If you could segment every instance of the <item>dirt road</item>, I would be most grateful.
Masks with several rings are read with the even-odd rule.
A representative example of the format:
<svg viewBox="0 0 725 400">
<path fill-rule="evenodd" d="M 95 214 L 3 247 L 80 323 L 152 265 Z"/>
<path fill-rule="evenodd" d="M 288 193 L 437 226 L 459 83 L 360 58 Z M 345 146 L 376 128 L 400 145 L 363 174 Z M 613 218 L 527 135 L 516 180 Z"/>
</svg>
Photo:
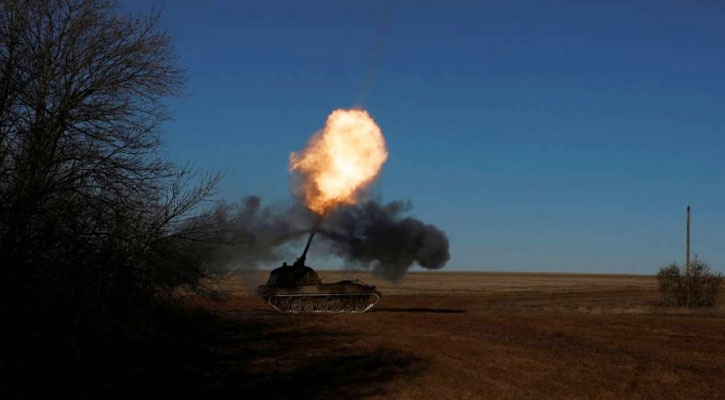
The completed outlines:
<svg viewBox="0 0 725 400">
<path fill-rule="evenodd" d="M 225 345 L 218 349 L 219 359 L 212 387 L 220 393 L 236 392 L 259 398 L 540 399 L 725 399 L 725 308 L 701 311 L 663 309 L 657 306 L 656 282 L 652 276 L 484 273 L 412 273 L 400 284 L 383 283 L 362 272 L 353 275 L 378 286 L 385 296 L 372 312 L 354 315 L 278 315 L 260 300 L 250 295 L 249 288 L 267 277 L 262 273 L 226 283 L 231 298 L 213 307 L 230 319 Z M 322 271 L 323 279 L 328 282 L 349 277 L 348 273 Z"/>
</svg>

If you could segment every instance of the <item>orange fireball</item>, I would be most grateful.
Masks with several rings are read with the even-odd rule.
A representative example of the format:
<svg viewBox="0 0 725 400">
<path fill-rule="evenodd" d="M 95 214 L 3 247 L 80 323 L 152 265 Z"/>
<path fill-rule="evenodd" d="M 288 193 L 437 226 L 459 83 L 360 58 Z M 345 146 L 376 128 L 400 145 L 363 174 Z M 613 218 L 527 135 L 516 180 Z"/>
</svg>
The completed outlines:
<svg viewBox="0 0 725 400">
<path fill-rule="evenodd" d="M 355 204 L 359 193 L 370 185 L 378 175 L 388 156 L 385 140 L 379 127 L 366 111 L 355 109 L 339 109 L 332 112 L 328 117 L 324 128 L 313 135 L 303 151 L 290 153 L 290 170 L 300 173 L 302 180 L 299 190 L 307 207 L 322 216 L 342 204 Z"/>
</svg>

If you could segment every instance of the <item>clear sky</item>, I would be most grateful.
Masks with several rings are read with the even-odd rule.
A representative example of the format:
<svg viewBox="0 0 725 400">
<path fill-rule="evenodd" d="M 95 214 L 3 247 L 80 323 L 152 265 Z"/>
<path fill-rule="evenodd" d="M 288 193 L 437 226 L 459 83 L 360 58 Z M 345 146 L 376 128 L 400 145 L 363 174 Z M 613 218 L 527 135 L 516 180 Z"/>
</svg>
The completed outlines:
<svg viewBox="0 0 725 400">
<path fill-rule="evenodd" d="M 685 206 L 693 205 L 693 250 L 717 270 L 725 270 L 725 3 L 713 0 L 685 1 L 522 2 L 394 1 L 171 1 L 163 3 L 162 26 L 174 34 L 176 50 L 189 78 L 186 98 L 172 103 L 176 121 L 168 123 L 166 149 L 176 161 L 192 163 L 196 168 L 225 172 L 218 196 L 231 199 L 257 193 L 267 204 L 289 201 L 288 154 L 302 147 L 333 109 L 360 106 L 370 111 L 385 134 L 391 154 L 374 191 L 385 200 L 410 199 L 414 204 L 414 215 L 447 231 L 453 256 L 445 269 L 653 273 L 660 264 L 684 261 Z M 144 11 L 159 1 L 121 0 L 123 10 Z"/>
</svg>

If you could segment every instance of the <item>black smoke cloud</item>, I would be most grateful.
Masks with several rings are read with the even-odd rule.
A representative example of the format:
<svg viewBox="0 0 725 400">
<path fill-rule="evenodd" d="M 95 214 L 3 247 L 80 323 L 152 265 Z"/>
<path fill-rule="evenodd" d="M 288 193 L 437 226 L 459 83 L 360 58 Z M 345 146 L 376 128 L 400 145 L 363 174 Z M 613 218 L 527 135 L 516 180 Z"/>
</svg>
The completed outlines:
<svg viewBox="0 0 725 400">
<path fill-rule="evenodd" d="M 261 199 L 257 196 L 247 196 L 240 203 L 220 202 L 210 215 L 211 223 L 217 227 L 217 235 L 213 240 L 219 244 L 212 253 L 214 263 L 233 270 L 246 269 L 267 265 L 291 256 L 286 245 L 305 236 L 309 232 L 309 228 L 313 222 L 311 213 L 300 206 L 284 207 L 261 207 Z"/>
<path fill-rule="evenodd" d="M 409 268 L 415 263 L 426 269 L 438 269 L 443 267 L 450 257 L 448 239 L 445 233 L 436 227 L 406 215 L 412 208 L 412 203 L 397 201 L 382 205 L 374 201 L 368 201 L 356 206 L 342 208 L 321 223 L 320 232 L 330 241 L 336 254 L 355 264 L 373 268 L 374 274 L 393 280 L 401 279 Z"/>
<path fill-rule="evenodd" d="M 384 204 L 371 199 L 355 206 L 344 206 L 322 219 L 298 203 L 288 207 L 262 207 L 260 197 L 250 195 L 237 204 L 220 203 L 212 213 L 214 220 L 223 226 L 222 245 L 215 253 L 216 263 L 222 264 L 231 269 L 245 269 L 250 267 L 269 266 L 282 260 L 291 261 L 298 256 L 300 249 L 292 249 L 289 245 L 305 237 L 314 229 L 318 231 L 315 242 L 323 242 L 333 253 L 346 261 L 349 266 L 371 269 L 376 275 L 392 280 L 401 279 L 410 267 L 416 264 L 428 269 L 438 269 L 443 267 L 450 257 L 447 235 L 436 227 L 409 216 L 412 206 L 410 202 L 396 201 Z"/>
</svg>

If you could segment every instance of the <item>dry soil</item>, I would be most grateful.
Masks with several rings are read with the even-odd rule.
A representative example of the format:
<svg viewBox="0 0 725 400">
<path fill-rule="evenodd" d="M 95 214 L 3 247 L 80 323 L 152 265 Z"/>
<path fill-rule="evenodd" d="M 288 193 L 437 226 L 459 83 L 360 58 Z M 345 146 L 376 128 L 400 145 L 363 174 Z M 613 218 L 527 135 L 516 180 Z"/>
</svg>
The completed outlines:
<svg viewBox="0 0 725 400">
<path fill-rule="evenodd" d="M 238 391 L 255 398 L 494 399 L 725 399 L 725 311 L 723 307 L 705 310 L 660 308 L 654 276 L 517 273 L 411 273 L 400 283 L 387 283 L 362 272 L 320 271 L 325 283 L 354 277 L 378 286 L 384 298 L 366 314 L 330 315 L 279 315 L 252 293 L 255 285 L 265 282 L 267 272 L 257 271 L 225 280 L 226 301 L 208 305 L 229 319 L 225 344 L 215 351 L 219 356 L 218 380 L 225 392 Z"/>
</svg>

